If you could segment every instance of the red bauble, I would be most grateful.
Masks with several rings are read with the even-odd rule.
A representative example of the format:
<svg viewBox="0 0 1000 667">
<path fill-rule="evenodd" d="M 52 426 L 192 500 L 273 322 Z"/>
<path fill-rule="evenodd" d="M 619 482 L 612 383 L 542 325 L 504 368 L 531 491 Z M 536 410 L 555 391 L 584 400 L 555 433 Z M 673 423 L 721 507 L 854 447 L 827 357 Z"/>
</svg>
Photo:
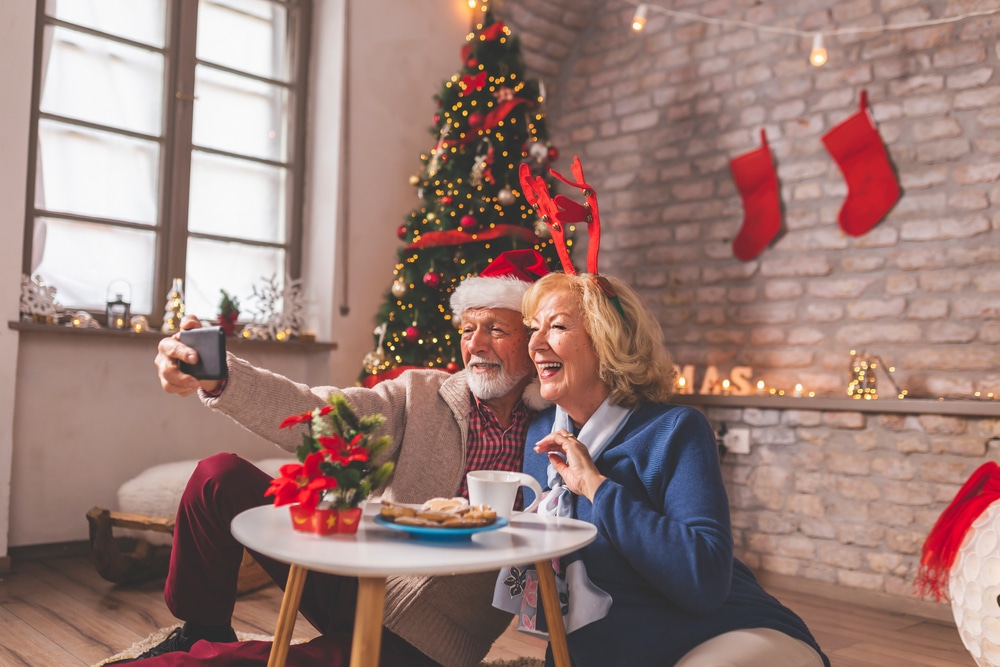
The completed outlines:
<svg viewBox="0 0 1000 667">
<path fill-rule="evenodd" d="M 435 114 L 432 119 L 432 121 L 435 126 L 439 123 L 441 118 L 440 114 Z"/>
<path fill-rule="evenodd" d="M 481 126 L 483 122 L 483 115 L 479 112 L 472 112 L 468 117 L 468 123 L 471 128 L 477 128 Z"/>
<path fill-rule="evenodd" d="M 451 361 L 445 366 L 445 370 L 450 373 L 454 373 L 460 371 L 460 366 L 455 361 Z"/>
<path fill-rule="evenodd" d="M 397 237 L 401 240 L 405 240 L 407 233 L 407 227 L 404 225 L 400 225 L 397 229 Z"/>
<path fill-rule="evenodd" d="M 428 271 L 423 277 L 423 283 L 427 286 L 433 289 L 439 287 L 441 280 L 441 274 L 434 271 Z"/>
<path fill-rule="evenodd" d="M 478 225 L 477 220 L 473 216 L 469 215 L 464 215 L 460 220 L 460 228 L 464 231 L 471 231 L 475 229 Z"/>
<path fill-rule="evenodd" d="M 479 61 L 475 58 L 470 58 L 466 61 L 466 65 L 471 69 L 475 69 L 479 66 Z"/>
<path fill-rule="evenodd" d="M 553 146 L 550 146 L 548 152 L 548 157 L 550 161 L 557 161 L 559 156 L 559 152 L 557 148 Z"/>
<path fill-rule="evenodd" d="M 416 341 L 420 336 L 420 331 L 418 327 L 414 326 L 410 326 L 405 330 L 404 334 L 404 338 L 408 341 Z"/>
<path fill-rule="evenodd" d="M 452 196 L 448 195 L 446 195 L 441 198 L 441 204 L 447 206 L 452 204 L 453 200 Z"/>
</svg>

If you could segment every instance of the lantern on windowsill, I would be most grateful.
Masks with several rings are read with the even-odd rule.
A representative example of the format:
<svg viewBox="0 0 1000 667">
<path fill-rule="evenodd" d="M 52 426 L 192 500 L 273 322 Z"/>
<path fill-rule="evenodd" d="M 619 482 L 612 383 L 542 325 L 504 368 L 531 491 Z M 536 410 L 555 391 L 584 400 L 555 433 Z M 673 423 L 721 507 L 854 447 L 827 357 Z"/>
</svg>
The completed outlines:
<svg viewBox="0 0 1000 667">
<path fill-rule="evenodd" d="M 130 286 L 125 281 L 113 281 L 108 287 L 108 296 L 106 304 L 106 326 L 110 329 L 124 329 L 130 326 L 129 314 L 130 308 Z M 110 297 L 113 293 L 114 297 Z"/>
</svg>

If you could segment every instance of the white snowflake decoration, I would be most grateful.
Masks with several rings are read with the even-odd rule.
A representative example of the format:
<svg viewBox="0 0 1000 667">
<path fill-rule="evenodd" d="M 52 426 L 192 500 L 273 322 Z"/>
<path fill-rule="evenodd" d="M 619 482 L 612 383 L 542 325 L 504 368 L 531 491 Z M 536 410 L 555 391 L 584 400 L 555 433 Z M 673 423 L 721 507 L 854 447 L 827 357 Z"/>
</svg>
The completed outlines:
<svg viewBox="0 0 1000 667">
<path fill-rule="evenodd" d="M 45 285 L 42 281 L 41 276 L 37 276 L 33 279 L 23 273 L 21 277 L 20 313 L 30 319 L 55 320 L 64 310 L 63 306 L 57 302 L 55 297 L 57 290 L 54 286 Z"/>
<path fill-rule="evenodd" d="M 263 279 L 263 285 L 252 287 L 252 298 L 257 301 L 251 310 L 258 333 L 275 340 L 283 340 L 299 335 L 304 324 L 305 316 L 305 305 L 301 279 L 293 280 L 286 275 L 283 289 L 279 287 L 276 275 L 268 279 Z"/>
</svg>

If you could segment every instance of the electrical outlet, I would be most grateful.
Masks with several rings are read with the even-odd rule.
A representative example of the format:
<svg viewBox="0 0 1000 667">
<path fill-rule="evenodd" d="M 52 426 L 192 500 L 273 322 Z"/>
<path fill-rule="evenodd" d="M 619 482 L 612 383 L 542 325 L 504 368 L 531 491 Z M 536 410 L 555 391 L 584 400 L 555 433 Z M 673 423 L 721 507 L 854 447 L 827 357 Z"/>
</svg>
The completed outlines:
<svg viewBox="0 0 1000 667">
<path fill-rule="evenodd" d="M 723 438 L 723 442 L 728 451 L 735 454 L 750 454 L 750 433 L 749 429 L 743 428 L 732 428 L 727 431 Z"/>
</svg>

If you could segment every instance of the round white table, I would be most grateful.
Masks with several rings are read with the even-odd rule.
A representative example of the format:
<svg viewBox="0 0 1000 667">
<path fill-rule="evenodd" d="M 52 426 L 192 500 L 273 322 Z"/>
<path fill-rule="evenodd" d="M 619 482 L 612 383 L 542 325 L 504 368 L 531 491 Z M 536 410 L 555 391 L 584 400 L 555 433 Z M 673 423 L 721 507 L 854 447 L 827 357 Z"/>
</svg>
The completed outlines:
<svg viewBox="0 0 1000 667">
<path fill-rule="evenodd" d="M 494 570 L 506 566 L 534 563 L 538 574 L 543 610 L 560 608 L 550 559 L 573 552 L 596 539 L 596 528 L 591 524 L 577 520 L 516 513 L 505 528 L 473 534 L 465 539 L 443 541 L 428 539 L 380 526 L 373 521 L 380 505 L 374 503 L 367 506 L 357 535 L 321 536 L 293 531 L 288 507 L 261 506 L 242 513 L 234 518 L 231 527 L 233 536 L 249 549 L 291 565 L 280 611 L 268 667 L 284 667 L 307 570 L 358 577 L 359 585 L 350 667 L 378 667 L 386 577 L 393 575 L 450 575 Z M 570 663 L 563 624 L 549 622 L 549 638 L 556 666 L 569 667 Z"/>
</svg>

